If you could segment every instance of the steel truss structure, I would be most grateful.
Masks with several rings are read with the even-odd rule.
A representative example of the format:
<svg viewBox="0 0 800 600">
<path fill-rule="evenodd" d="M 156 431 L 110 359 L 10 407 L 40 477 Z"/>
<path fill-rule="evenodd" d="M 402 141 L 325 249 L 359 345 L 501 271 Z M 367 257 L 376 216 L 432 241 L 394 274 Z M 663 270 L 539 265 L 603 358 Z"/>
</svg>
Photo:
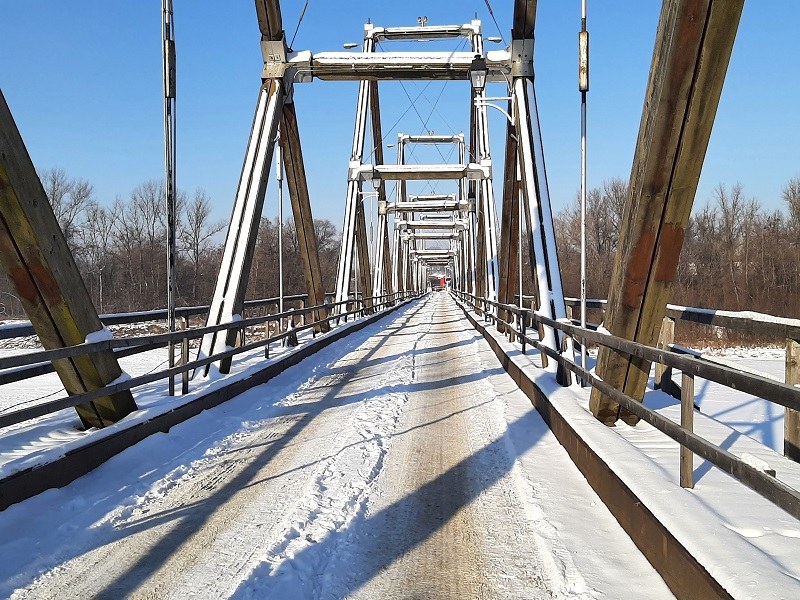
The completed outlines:
<svg viewBox="0 0 800 600">
<path fill-rule="evenodd" d="M 511 46 L 506 50 L 485 52 L 480 20 L 461 25 L 389 28 L 366 24 L 361 52 L 292 52 L 286 45 L 278 0 L 256 0 L 264 64 L 255 115 L 224 250 L 223 259 L 208 324 L 228 323 L 240 318 L 273 151 L 278 132 L 286 158 L 288 180 L 309 295 L 322 305 L 324 294 L 319 276 L 317 249 L 292 96 L 296 85 L 317 80 L 360 80 L 349 168 L 334 300 L 343 307 L 358 289 L 368 312 L 374 295 L 424 289 L 431 273 L 450 272 L 454 287 L 497 301 L 513 303 L 519 238 L 528 240 L 536 309 L 541 315 L 559 320 L 566 317 L 556 250 L 533 81 L 533 35 L 536 2 L 516 1 Z M 501 228 L 497 223 L 485 85 L 471 85 L 469 135 L 398 135 L 396 163 L 384 162 L 378 82 L 387 80 L 472 79 L 479 58 L 485 82 L 506 83 L 509 101 L 505 165 Z M 458 38 L 469 40 L 471 52 L 377 52 L 377 43 L 389 40 L 424 40 Z M 406 150 L 409 144 L 455 144 L 460 159 L 454 164 L 406 164 Z M 457 183 L 457 194 L 408 195 L 407 181 L 451 180 Z M 376 201 L 378 208 L 377 241 L 370 252 L 363 202 Z M 236 344 L 235 337 L 207 336 L 200 347 L 204 356 Z M 564 346 L 557 330 L 540 331 L 544 343 L 556 350 Z M 397 197 L 389 203 L 385 184 L 397 181 Z M 369 126 L 374 147 L 365 148 Z M 375 192 L 363 190 L 365 180 L 371 182 Z M 521 236 L 508 235 L 519 229 Z"/>
</svg>

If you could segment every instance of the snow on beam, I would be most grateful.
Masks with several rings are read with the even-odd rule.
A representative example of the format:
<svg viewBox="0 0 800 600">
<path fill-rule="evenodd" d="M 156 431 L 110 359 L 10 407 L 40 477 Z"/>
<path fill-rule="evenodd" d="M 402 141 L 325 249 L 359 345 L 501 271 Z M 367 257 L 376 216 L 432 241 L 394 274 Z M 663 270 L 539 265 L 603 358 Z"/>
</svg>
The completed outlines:
<svg viewBox="0 0 800 600">
<path fill-rule="evenodd" d="M 463 25 L 421 26 L 415 27 L 375 27 L 367 33 L 372 37 L 379 41 L 390 40 L 423 40 L 464 37 L 468 38 L 480 32 L 474 24 L 465 24 Z"/>
<path fill-rule="evenodd" d="M 396 228 L 402 231 L 408 229 L 448 230 L 460 231 L 466 229 L 466 224 L 463 220 L 433 221 L 425 220 L 419 221 L 399 220 L 395 222 Z"/>
<path fill-rule="evenodd" d="M 350 181 L 359 180 L 395 180 L 399 181 L 420 180 L 458 180 L 464 178 L 478 180 L 491 179 L 491 160 L 484 160 L 480 163 L 458 164 L 429 164 L 425 165 L 419 164 L 390 164 L 378 165 L 362 164 L 357 161 L 351 162 L 349 177 Z"/>
<path fill-rule="evenodd" d="M 349 80 L 470 80 L 470 67 L 475 56 L 474 52 L 386 52 L 382 53 L 324 52 L 312 54 L 309 50 L 290 54 L 286 66 L 294 70 L 294 82 L 300 83 L 309 82 L 313 79 L 348 81 Z M 504 50 L 487 52 L 485 56 L 488 70 L 487 82 L 506 82 L 511 72 L 511 53 Z"/>
</svg>

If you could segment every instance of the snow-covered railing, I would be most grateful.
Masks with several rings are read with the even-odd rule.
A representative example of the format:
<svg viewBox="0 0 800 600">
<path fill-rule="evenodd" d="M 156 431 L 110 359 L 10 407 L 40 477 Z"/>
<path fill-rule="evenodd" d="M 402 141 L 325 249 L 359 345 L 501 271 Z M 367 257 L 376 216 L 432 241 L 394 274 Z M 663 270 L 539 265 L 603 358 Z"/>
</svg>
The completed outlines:
<svg viewBox="0 0 800 600">
<path fill-rule="evenodd" d="M 496 302 L 459 291 L 451 291 L 462 304 L 467 304 L 521 343 L 521 352 L 526 353 L 526 345 L 530 345 L 612 399 L 624 408 L 680 444 L 680 486 L 693 487 L 692 455 L 697 454 L 800 520 L 800 492 L 776 478 L 773 473 L 760 468 L 745 457 L 739 457 L 693 432 L 694 380 L 696 376 L 759 397 L 795 411 L 800 411 L 800 387 L 790 385 L 662 348 L 654 348 L 614 336 L 608 333 L 550 319 L 538 314 L 535 310 Z M 639 358 L 682 371 L 681 402 L 681 423 L 676 423 L 608 384 L 592 372 L 527 335 L 528 327 L 553 327 L 576 339 L 594 343 Z M 503 320 L 496 315 L 513 315 L 513 319 Z"/>
<path fill-rule="evenodd" d="M 155 309 L 153 310 L 99 315 L 103 326 L 143 323 L 156 320 L 166 320 L 168 315 L 167 309 Z M 23 322 L 0 325 L 0 339 L 8 339 L 31 336 L 36 334 L 34 328 L 28 320 Z M 178 307 L 175 310 L 177 318 L 187 319 L 193 316 L 204 315 L 208 313 L 210 307 L 206 305 L 200 306 Z M 245 301 L 245 309 L 252 309 L 276 305 L 280 302 L 278 297 Z M 284 302 L 306 302 L 307 294 L 284 296 Z"/>
<path fill-rule="evenodd" d="M 800 340 L 800 319 L 785 318 L 753 311 L 732 311 L 691 307 L 667 304 L 666 318 L 733 330 L 744 333 L 768 336 L 783 339 L 789 339 Z M 587 309 L 605 309 L 608 300 L 601 299 L 589 299 L 587 303 Z M 565 301 L 568 311 L 573 310 L 580 307 L 580 299 L 567 297 Z M 532 297 L 524 296 L 524 300 L 532 300 Z"/>
<path fill-rule="evenodd" d="M 167 316 L 167 309 L 157 309 L 153 310 L 99 315 L 104 326 L 141 324 L 159 320 L 165 320 Z M 0 385 L 21 381 L 29 378 L 54 372 L 54 368 L 52 362 L 42 362 L 0 372 Z M 33 336 L 35 332 L 30 321 L 5 325 L 0 325 L 0 339 L 12 339 Z M 189 328 L 190 317 L 208 314 L 209 305 L 189 307 L 176 307 L 176 317 L 181 321 L 183 330 Z M 166 346 L 168 342 L 156 342 L 128 347 L 119 348 L 115 351 L 115 355 L 120 358 Z M 280 299 L 278 297 L 245 301 L 245 310 L 268 309 L 279 306 Z M 299 303 L 302 309 L 305 305 L 307 294 L 286 296 L 283 299 L 284 303 Z M 332 294 L 325 297 L 332 298 Z"/>
<path fill-rule="evenodd" d="M 112 351 L 120 349 L 147 349 L 164 346 L 171 342 L 182 347 L 182 357 L 181 364 L 162 370 L 131 378 L 122 378 L 98 389 L 41 403 L 24 408 L 0 414 L 0 429 L 67 408 L 86 403 L 152 382 L 182 376 L 184 382 L 182 393 L 188 393 L 189 373 L 199 368 L 231 358 L 239 354 L 262 348 L 268 358 L 270 345 L 288 338 L 294 340 L 299 332 L 310 329 L 313 336 L 322 322 L 343 321 L 370 313 L 378 312 L 417 295 L 412 292 L 397 292 L 364 299 L 357 297 L 342 301 L 290 310 L 279 313 L 243 319 L 230 323 L 186 329 L 177 332 L 122 338 L 108 338 L 79 345 L 0 358 L 0 375 L 29 365 L 76 357 L 101 351 Z M 239 334 L 240 345 L 208 357 L 200 357 L 193 361 L 188 360 L 188 345 L 190 340 L 200 338 L 206 334 L 235 329 Z M 267 333 L 265 338 L 246 343 L 242 334 L 246 329 L 301 316 L 303 323 L 273 335 L 267 326 Z M 319 320 L 308 320 L 306 316 L 323 311 L 329 315 Z"/>
</svg>

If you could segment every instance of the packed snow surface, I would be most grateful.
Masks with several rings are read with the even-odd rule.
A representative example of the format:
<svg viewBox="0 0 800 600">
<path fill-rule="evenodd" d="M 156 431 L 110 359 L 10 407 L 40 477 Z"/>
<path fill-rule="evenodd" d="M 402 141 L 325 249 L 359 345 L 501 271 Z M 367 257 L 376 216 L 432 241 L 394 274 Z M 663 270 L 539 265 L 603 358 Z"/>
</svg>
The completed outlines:
<svg viewBox="0 0 800 600">
<path fill-rule="evenodd" d="M 107 597 L 244 598 L 579 598 L 672 597 L 667 589 L 584 480 L 536 412 L 446 294 L 438 292 L 321 351 L 267 383 L 125 451 L 65 488 L 49 491 L 0 512 L 0 596 L 19 598 Z"/>
</svg>

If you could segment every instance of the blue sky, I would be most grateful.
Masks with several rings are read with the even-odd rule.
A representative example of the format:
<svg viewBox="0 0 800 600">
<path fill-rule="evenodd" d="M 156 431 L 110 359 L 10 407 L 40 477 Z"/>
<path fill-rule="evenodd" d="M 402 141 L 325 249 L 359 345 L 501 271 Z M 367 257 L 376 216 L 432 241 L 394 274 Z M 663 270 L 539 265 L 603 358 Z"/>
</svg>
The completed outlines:
<svg viewBox="0 0 800 600">
<path fill-rule="evenodd" d="M 89 179 L 95 186 L 98 200 L 109 204 L 146 179 L 162 177 L 163 148 L 159 0 L 126 0 L 111 4 L 97 0 L 5 2 L 0 47 L 0 84 L 37 167 L 63 167 L 70 175 Z M 200 186 L 211 194 L 216 218 L 227 220 L 238 179 L 260 80 L 259 36 L 252 1 L 174 0 L 178 63 L 178 182 L 189 193 Z M 717 184 L 742 182 L 746 195 L 756 197 L 769 209 L 782 207 L 781 190 L 787 179 L 800 175 L 797 147 L 800 131 L 797 106 L 799 61 L 792 24 L 797 2 L 790 0 L 750 0 L 745 9 L 695 204 L 702 207 Z M 589 93 L 589 184 L 594 187 L 610 176 L 629 177 L 660 4 L 655 0 L 589 0 L 589 28 L 591 36 L 591 89 Z M 537 89 L 552 201 L 556 210 L 574 198 L 579 184 L 579 98 L 576 70 L 580 2 L 540 1 L 536 48 Z M 314 214 L 341 224 L 353 125 L 357 84 L 319 81 L 297 86 L 295 94 Z M 414 24 L 418 16 L 427 16 L 429 24 L 464 23 L 477 16 L 483 21 L 485 36 L 499 35 L 483 0 L 397 3 L 354 0 L 347 2 L 311 0 L 293 49 L 340 50 L 345 41 L 359 42 L 365 21 L 388 26 Z M 425 119 L 428 129 L 444 134 L 467 129 L 468 84 L 432 82 L 411 109 L 406 94 L 416 97 L 427 84 L 408 81 L 404 91 L 397 83 L 381 85 L 383 124 L 387 144 L 393 142 L 398 132 L 420 133 Z M 283 0 L 284 28 L 291 39 L 303 4 L 302 0 Z M 512 1 L 491 0 L 504 39 L 509 40 Z M 490 111 L 495 160 L 502 162 L 504 116 Z M 271 182 L 264 214 L 275 215 L 275 185 Z M 489 88 L 491 95 L 503 95 L 503 86 Z M 387 149 L 387 161 L 394 161 L 393 149 Z M 420 150 L 418 160 L 429 160 Z"/>
</svg>

